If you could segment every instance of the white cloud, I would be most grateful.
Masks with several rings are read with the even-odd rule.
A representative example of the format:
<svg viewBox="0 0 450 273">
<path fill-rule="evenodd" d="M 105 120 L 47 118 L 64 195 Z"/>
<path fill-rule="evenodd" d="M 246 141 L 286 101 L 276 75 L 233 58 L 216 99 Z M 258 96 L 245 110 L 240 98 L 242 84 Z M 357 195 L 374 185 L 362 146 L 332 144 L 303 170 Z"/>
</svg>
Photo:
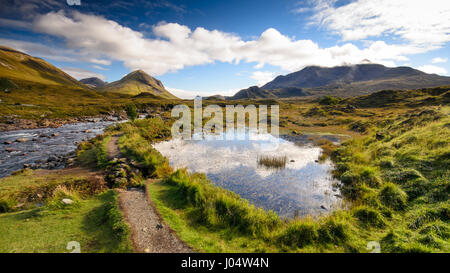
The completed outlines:
<svg viewBox="0 0 450 273">
<path fill-rule="evenodd" d="M 418 69 L 426 73 L 442 75 L 447 75 L 447 70 L 444 68 L 438 66 L 430 65 L 424 65 L 417 68 Z"/>
<path fill-rule="evenodd" d="M 111 61 L 109 60 L 105 60 L 101 59 L 91 58 L 92 59 L 88 59 L 87 61 L 95 64 L 104 65 L 110 65 L 111 63 Z"/>
<path fill-rule="evenodd" d="M 0 44 L 10 47 L 33 56 L 49 59 L 57 61 L 73 62 L 77 61 L 77 59 L 72 51 L 59 48 L 53 48 L 42 44 L 17 40 L 5 39 L 0 38 Z"/>
<path fill-rule="evenodd" d="M 87 70 L 82 69 L 78 68 L 69 67 L 65 67 L 60 69 L 62 69 L 62 70 L 78 80 L 91 77 L 95 77 L 99 78 L 103 80 L 106 80 L 106 77 L 104 75 Z"/>
<path fill-rule="evenodd" d="M 101 70 L 108 71 L 109 69 L 103 67 L 98 65 L 92 65 L 93 68 Z"/>
<path fill-rule="evenodd" d="M 437 57 L 432 59 L 432 63 L 446 63 L 448 59 L 447 58 L 443 58 Z"/>
<path fill-rule="evenodd" d="M 206 97 L 218 94 L 225 96 L 233 96 L 235 93 L 243 88 L 237 90 L 233 89 L 222 91 L 213 92 L 209 91 L 197 91 L 187 90 L 175 88 L 166 87 L 167 90 L 176 96 L 183 99 L 192 99 L 198 96 Z"/>
<path fill-rule="evenodd" d="M 251 78 L 255 80 L 256 80 L 258 86 L 261 86 L 274 79 L 275 75 L 275 73 L 270 71 L 254 71 L 250 77 Z"/>
<path fill-rule="evenodd" d="M 354 40 L 358 40 L 373 37 L 378 37 L 385 34 L 394 35 L 400 37 L 409 43 L 415 44 L 426 45 L 431 48 L 441 46 L 450 40 L 450 1 L 446 0 L 429 0 L 425 1 L 421 0 L 379 0 L 375 1 L 371 0 L 359 0 L 337 7 L 334 6 L 336 0 L 322 0 L 317 2 L 314 8 L 317 13 L 312 17 L 313 23 L 323 25 L 341 36 L 345 41 Z"/>
<path fill-rule="evenodd" d="M 48 13 L 37 18 L 34 22 L 34 30 L 40 32 L 64 38 L 68 48 L 90 56 L 102 56 L 106 57 L 97 60 L 109 59 L 122 61 L 130 70 L 141 69 L 152 75 L 160 75 L 168 72 L 180 70 L 187 66 L 191 66 L 212 63 L 216 61 L 232 63 L 238 63 L 242 61 L 256 64 L 255 69 L 261 69 L 267 64 L 279 67 L 287 71 L 296 71 L 308 65 L 335 66 L 345 63 L 358 63 L 365 59 L 369 59 L 373 62 L 393 66 L 398 61 L 408 61 L 408 55 L 426 52 L 430 48 L 420 45 L 391 45 L 382 41 L 368 42 L 366 48 L 359 48 L 351 43 L 326 48 L 322 48 L 316 43 L 310 40 L 297 40 L 282 34 L 274 28 L 270 28 L 263 32 L 258 38 L 246 41 L 236 35 L 215 30 L 208 30 L 201 27 L 192 30 L 186 26 L 174 23 L 160 23 L 152 28 L 155 38 L 151 39 L 147 38 L 140 32 L 136 31 L 100 16 L 90 15 L 74 12 L 70 16 L 61 11 Z"/>
</svg>

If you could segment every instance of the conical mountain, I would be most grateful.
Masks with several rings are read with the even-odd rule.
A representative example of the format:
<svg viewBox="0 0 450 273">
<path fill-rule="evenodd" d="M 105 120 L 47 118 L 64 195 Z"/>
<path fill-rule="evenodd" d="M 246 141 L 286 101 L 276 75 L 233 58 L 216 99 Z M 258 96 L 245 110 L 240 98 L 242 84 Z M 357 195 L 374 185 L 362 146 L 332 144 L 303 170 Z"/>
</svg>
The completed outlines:
<svg viewBox="0 0 450 273">
<path fill-rule="evenodd" d="M 178 98 L 165 89 L 164 85 L 158 80 L 149 75 L 142 70 L 137 70 L 132 72 L 125 76 L 120 80 L 107 84 L 99 89 L 101 91 L 117 93 L 132 95 L 134 96 L 143 93 L 148 93 L 163 98 L 171 99 Z"/>
</svg>

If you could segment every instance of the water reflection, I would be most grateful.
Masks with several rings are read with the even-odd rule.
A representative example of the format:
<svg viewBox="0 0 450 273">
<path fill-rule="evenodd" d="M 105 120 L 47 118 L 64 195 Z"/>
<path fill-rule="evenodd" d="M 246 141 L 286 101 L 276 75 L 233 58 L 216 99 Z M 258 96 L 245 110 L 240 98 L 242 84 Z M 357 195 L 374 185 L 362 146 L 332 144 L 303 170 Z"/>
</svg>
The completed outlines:
<svg viewBox="0 0 450 273">
<path fill-rule="evenodd" d="M 254 204 L 267 210 L 273 210 L 281 216 L 291 217 L 297 214 L 302 215 L 325 213 L 337 206 L 339 202 L 339 194 L 333 186 L 336 181 L 332 178 L 330 171 L 334 168 L 330 160 L 319 164 L 317 160 L 321 152 L 320 148 L 306 142 L 302 145 L 280 138 L 276 138 L 269 134 L 258 134 L 252 136 L 248 135 L 242 140 L 216 140 L 212 137 L 202 140 L 192 140 L 188 141 L 174 140 L 154 144 L 154 147 L 169 159 L 171 165 L 176 168 L 187 167 L 190 172 L 199 172 L 204 173 L 217 185 L 237 193 Z M 284 168 L 269 168 L 258 165 L 258 158 L 263 156 L 272 157 L 286 157 L 286 162 Z M 224 139 L 228 139 L 225 134 Z"/>
</svg>

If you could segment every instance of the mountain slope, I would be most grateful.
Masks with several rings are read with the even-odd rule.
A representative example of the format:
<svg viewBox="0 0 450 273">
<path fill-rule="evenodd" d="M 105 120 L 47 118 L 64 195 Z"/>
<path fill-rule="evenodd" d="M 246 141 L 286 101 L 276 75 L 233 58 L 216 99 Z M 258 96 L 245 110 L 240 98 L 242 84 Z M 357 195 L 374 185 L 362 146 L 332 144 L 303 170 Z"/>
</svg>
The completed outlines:
<svg viewBox="0 0 450 273">
<path fill-rule="evenodd" d="M 433 74 L 428 74 L 409 67 L 396 67 L 392 68 L 377 64 L 359 64 L 357 65 L 329 67 L 309 66 L 299 71 L 283 76 L 278 76 L 272 81 L 264 85 L 261 89 L 270 90 L 281 88 L 293 87 L 302 88 L 313 95 L 330 94 L 349 96 L 368 94 L 377 91 L 388 89 L 413 89 L 446 85 L 450 84 L 450 77 L 446 77 Z"/>
<path fill-rule="evenodd" d="M 300 88 L 282 88 L 271 90 L 265 90 L 257 86 L 253 86 L 239 91 L 232 97 L 226 97 L 230 100 L 247 99 L 255 99 L 276 98 L 283 98 L 290 97 L 305 96 L 310 94 L 305 92 Z"/>
<path fill-rule="evenodd" d="M 100 79 L 96 77 L 93 77 L 89 78 L 81 79 L 80 82 L 84 84 L 94 88 L 98 87 L 102 87 L 107 84 L 107 83 Z"/>
<path fill-rule="evenodd" d="M 107 84 L 102 87 L 98 89 L 100 91 L 118 93 L 131 95 L 135 96 L 141 93 L 150 93 L 156 96 L 163 98 L 173 99 L 178 98 L 166 90 L 162 83 L 141 70 L 137 70 L 130 73 L 124 77 L 120 80 Z"/>
<path fill-rule="evenodd" d="M 0 46 L 0 77 L 12 82 L 23 81 L 54 85 L 62 85 L 76 87 L 86 87 L 86 86 L 58 68 L 47 62 L 39 58 L 33 57 L 29 55 L 11 48 L 3 46 Z"/>
</svg>

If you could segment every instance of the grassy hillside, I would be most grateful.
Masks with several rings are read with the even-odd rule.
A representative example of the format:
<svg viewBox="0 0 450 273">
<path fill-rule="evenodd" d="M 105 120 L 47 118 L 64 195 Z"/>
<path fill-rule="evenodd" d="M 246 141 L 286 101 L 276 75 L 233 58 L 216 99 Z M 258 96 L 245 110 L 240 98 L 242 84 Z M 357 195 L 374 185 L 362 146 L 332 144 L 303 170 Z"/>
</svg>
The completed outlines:
<svg viewBox="0 0 450 273">
<path fill-rule="evenodd" d="M 68 74 L 47 62 L 39 58 L 34 57 L 8 47 L 0 46 L 0 78 L 5 79 L 9 79 L 12 83 L 16 80 L 52 85 L 60 85 L 74 87 L 86 87 Z M 0 86 L 0 91 L 5 91 L 5 86 Z"/>
<path fill-rule="evenodd" d="M 10 89 L 7 93 L 0 91 L 0 122 L 6 120 L 5 116 L 14 116 L 18 118 L 31 119 L 38 120 L 44 118 L 66 118 L 82 116 L 93 116 L 101 114 L 107 114 L 113 110 L 117 111 L 124 109 L 126 105 L 132 103 L 141 108 L 152 105 L 157 106 L 178 102 L 160 98 L 156 96 L 146 96 L 142 95 L 134 98 L 132 96 L 114 93 L 106 93 L 75 87 L 43 84 L 20 80 L 14 80 L 14 84 L 19 87 Z"/>
<path fill-rule="evenodd" d="M 148 104 L 165 104 L 167 99 L 177 99 L 165 90 L 161 82 L 145 74 L 133 73 L 124 78 L 126 81 L 111 83 L 108 88 L 100 92 L 79 82 L 58 68 L 45 61 L 7 47 L 0 46 L 0 122 L 4 122 L 10 117 L 29 119 L 56 118 L 67 118 L 81 116 L 93 116 L 101 114 L 106 114 L 111 111 L 124 109 L 127 104 L 133 103 L 137 105 Z M 142 92 L 153 96 L 145 96 L 131 97 Z"/>
</svg>

